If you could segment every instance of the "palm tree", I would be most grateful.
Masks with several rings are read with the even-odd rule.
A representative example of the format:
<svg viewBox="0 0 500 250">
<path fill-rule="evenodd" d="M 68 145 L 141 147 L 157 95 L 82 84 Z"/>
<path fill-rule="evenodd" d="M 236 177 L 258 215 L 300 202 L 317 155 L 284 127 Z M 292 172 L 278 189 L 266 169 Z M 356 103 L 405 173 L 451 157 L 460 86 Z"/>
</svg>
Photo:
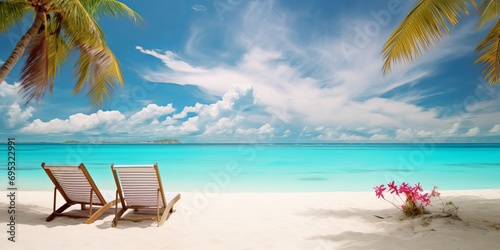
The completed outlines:
<svg viewBox="0 0 500 250">
<path fill-rule="evenodd" d="M 105 43 L 105 36 L 97 21 L 101 16 L 110 15 L 114 17 L 127 16 L 136 22 L 142 18 L 137 13 L 121 2 L 113 0 L 2 0 L 0 4 L 0 32 L 6 32 L 15 24 L 20 21 L 26 16 L 32 16 L 34 20 L 32 25 L 20 39 L 12 52 L 0 69 L 0 84 L 18 61 L 26 50 L 27 58 L 21 72 L 20 92 L 29 103 L 33 98 L 37 101 L 48 91 L 52 91 L 55 78 L 59 71 L 61 65 L 72 54 L 77 55 L 74 77 L 77 80 L 72 94 L 80 93 L 85 87 L 94 105 L 102 105 L 105 97 L 109 97 L 109 93 L 117 82 L 123 86 L 123 77 L 117 60 L 115 56 Z"/>
<path fill-rule="evenodd" d="M 384 45 L 383 50 L 384 65 L 382 70 L 384 74 L 390 73 L 394 63 L 409 62 L 419 55 L 423 51 L 428 51 L 429 48 L 443 38 L 444 34 L 448 35 L 450 30 L 450 25 L 454 26 L 458 24 L 461 17 L 469 14 L 469 10 L 476 11 L 479 17 L 478 21 L 476 25 L 476 29 L 480 28 L 492 20 L 496 20 L 496 22 L 486 36 L 477 46 L 474 52 L 478 54 L 478 59 L 474 62 L 484 67 L 483 74 L 485 79 L 492 85 L 496 84 L 500 82 L 500 20 L 498 19 L 500 12 L 500 0 L 419 0 L 414 8 L 391 35 Z"/>
</svg>

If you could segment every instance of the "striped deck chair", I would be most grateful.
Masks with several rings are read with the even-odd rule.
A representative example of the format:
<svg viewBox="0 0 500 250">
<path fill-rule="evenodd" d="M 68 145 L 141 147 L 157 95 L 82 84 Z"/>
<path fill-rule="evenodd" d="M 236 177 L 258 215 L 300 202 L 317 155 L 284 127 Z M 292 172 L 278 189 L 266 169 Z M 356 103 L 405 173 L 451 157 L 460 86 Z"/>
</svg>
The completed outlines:
<svg viewBox="0 0 500 250">
<path fill-rule="evenodd" d="M 103 196 L 91 177 L 84 164 L 82 162 L 79 166 L 59 165 L 46 165 L 44 161 L 41 165 L 55 186 L 54 188 L 53 211 L 46 219 L 46 221 L 51 221 L 57 216 L 64 216 L 76 218 L 88 218 L 85 224 L 91 224 L 99 217 L 117 203 L 116 200 L 107 201 Z M 67 209 L 73 205 L 76 205 L 81 204 L 81 210 L 86 210 L 88 205 L 89 212 L 88 215 L 69 213 L 62 213 Z M 56 210 L 56 204 L 57 190 L 67 202 Z M 94 206 L 100 206 L 100 208 L 95 211 Z"/>
<path fill-rule="evenodd" d="M 174 204 L 180 199 L 180 194 L 171 195 L 167 198 L 164 192 L 158 166 L 156 163 L 152 165 L 118 165 L 110 164 L 117 187 L 116 198 L 121 201 L 121 208 L 118 212 L 118 205 L 115 206 L 115 217 L 112 222 L 112 227 L 116 227 L 118 220 L 138 221 L 149 220 L 156 220 L 158 228 L 164 223 L 169 213 L 172 213 Z M 136 212 L 133 217 L 123 216 L 128 209 L 132 209 L 137 212 L 141 209 L 154 209 L 156 213 L 155 216 L 146 214 L 140 218 Z"/>
</svg>

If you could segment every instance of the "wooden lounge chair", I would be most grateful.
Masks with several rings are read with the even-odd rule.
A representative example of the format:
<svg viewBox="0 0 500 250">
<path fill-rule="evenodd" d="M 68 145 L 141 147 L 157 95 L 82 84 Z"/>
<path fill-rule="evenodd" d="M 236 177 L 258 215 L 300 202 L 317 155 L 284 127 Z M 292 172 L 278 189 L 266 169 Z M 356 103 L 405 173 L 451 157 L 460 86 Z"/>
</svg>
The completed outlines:
<svg viewBox="0 0 500 250">
<path fill-rule="evenodd" d="M 113 206 L 116 204 L 116 199 L 108 202 L 103 196 L 91 177 L 84 164 L 83 163 L 77 166 L 61 165 L 46 165 L 44 161 L 41 165 L 55 186 L 54 188 L 53 211 L 46 219 L 46 221 L 51 221 L 57 216 L 64 216 L 76 218 L 88 218 L 85 224 L 91 224 L 99 217 Z M 81 204 L 81 210 L 86 210 L 89 205 L 89 214 L 87 215 L 71 213 L 63 213 L 69 206 Z M 67 202 L 56 210 L 56 199 L 57 195 L 56 191 L 58 191 Z M 98 210 L 94 210 L 94 206 L 101 206 Z"/>
<path fill-rule="evenodd" d="M 112 222 L 112 227 L 116 227 L 118 220 L 138 221 L 147 220 L 156 220 L 158 228 L 164 223 L 169 213 L 172 213 L 174 204 L 180 199 L 180 194 L 174 195 L 171 199 L 167 199 L 164 192 L 158 166 L 156 163 L 152 165 L 118 165 L 110 164 L 117 187 L 116 198 L 121 200 L 121 208 L 118 212 L 118 205 L 115 206 L 115 217 Z M 128 209 L 134 209 L 134 212 L 138 212 L 139 209 L 155 209 L 155 216 L 150 215 L 146 217 L 144 216 L 138 217 L 134 213 L 135 217 L 123 216 Z"/>
</svg>

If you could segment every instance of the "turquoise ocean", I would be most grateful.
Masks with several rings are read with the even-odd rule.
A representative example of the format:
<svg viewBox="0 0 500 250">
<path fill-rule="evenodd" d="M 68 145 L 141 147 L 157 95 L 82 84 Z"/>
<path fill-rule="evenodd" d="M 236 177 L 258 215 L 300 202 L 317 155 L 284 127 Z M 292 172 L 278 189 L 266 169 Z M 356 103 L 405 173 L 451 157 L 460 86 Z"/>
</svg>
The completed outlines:
<svg viewBox="0 0 500 250">
<path fill-rule="evenodd" d="M 157 144 L 17 144 L 15 148 L 16 158 L 15 184 L 19 190 L 52 190 L 53 185 L 41 167 L 41 163 L 64 165 L 76 165 L 84 163 L 100 189 L 115 189 L 110 164 L 120 165 L 158 163 L 165 189 L 183 192 L 319 192 L 342 191 L 373 191 L 373 187 L 390 181 L 415 183 L 420 182 L 425 190 L 431 190 L 434 185 L 438 185 L 440 190 L 459 189 L 500 189 L 500 144 L 444 144 L 423 143 L 419 144 Z M 8 149 L 6 144 L 0 144 L 0 154 L 5 159 L 0 159 L 0 187 L 8 188 L 7 156 Z"/>
</svg>

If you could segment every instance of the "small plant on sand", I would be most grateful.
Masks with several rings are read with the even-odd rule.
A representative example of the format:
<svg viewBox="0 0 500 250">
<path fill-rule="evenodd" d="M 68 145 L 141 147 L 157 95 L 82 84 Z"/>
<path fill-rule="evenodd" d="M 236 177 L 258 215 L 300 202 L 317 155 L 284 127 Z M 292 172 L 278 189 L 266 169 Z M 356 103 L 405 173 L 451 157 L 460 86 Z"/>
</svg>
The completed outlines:
<svg viewBox="0 0 500 250">
<path fill-rule="evenodd" d="M 449 201 L 445 202 L 441 199 L 440 194 L 437 190 L 438 187 L 436 186 L 435 185 L 431 193 L 431 197 L 436 197 L 441 201 L 442 205 L 442 212 L 447 215 L 453 217 L 451 218 L 459 219 L 458 214 L 458 207 L 453 202 Z"/>
<path fill-rule="evenodd" d="M 423 193 L 423 190 L 419 183 L 412 186 L 405 182 L 401 183 L 398 187 L 393 181 L 387 184 L 389 189 L 387 190 L 384 184 L 374 187 L 376 196 L 385 200 L 392 204 L 397 208 L 403 212 L 407 216 L 416 216 L 422 214 L 426 212 L 425 207 L 431 204 L 430 197 L 432 196 L 427 193 Z M 392 194 L 396 194 L 392 201 L 388 200 L 384 197 L 384 191 L 386 190 Z M 395 200 L 399 200 L 397 203 L 401 202 L 402 204 L 398 206 Z"/>
</svg>

